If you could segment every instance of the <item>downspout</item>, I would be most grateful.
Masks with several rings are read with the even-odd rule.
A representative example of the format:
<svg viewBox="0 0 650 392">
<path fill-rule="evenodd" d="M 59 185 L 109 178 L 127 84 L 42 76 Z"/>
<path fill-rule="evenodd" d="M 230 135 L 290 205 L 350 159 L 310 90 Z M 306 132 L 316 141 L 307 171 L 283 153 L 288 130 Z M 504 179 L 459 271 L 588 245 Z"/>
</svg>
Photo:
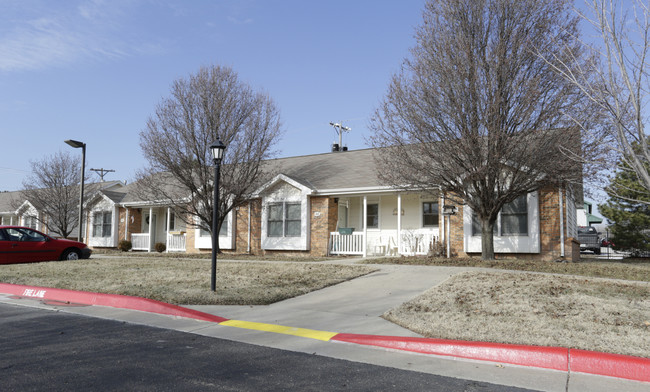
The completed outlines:
<svg viewBox="0 0 650 392">
<path fill-rule="evenodd" d="M 564 228 L 563 200 L 563 196 L 562 187 L 560 187 L 559 190 L 559 201 L 560 223 L 560 241 L 561 257 L 565 257 Z"/>
<path fill-rule="evenodd" d="M 451 216 L 445 215 L 443 213 L 442 222 L 442 233 L 444 233 L 444 240 L 446 243 L 446 257 L 450 259 L 450 220 Z M 444 211 L 444 208 L 446 204 L 446 198 L 444 193 L 442 193 L 442 206 L 441 210 Z M 447 224 L 445 224 L 445 220 L 447 220 Z"/>
<path fill-rule="evenodd" d="M 248 230 L 247 253 L 250 254 L 251 252 L 251 210 L 252 204 L 250 200 L 248 202 Z"/>
</svg>

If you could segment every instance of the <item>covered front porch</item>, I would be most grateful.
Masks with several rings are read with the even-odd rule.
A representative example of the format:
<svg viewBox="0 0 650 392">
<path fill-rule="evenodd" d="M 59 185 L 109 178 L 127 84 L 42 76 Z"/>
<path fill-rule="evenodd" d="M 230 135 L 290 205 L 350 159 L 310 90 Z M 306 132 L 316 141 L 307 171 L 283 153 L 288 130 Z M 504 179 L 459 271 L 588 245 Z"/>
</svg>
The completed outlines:
<svg viewBox="0 0 650 392">
<path fill-rule="evenodd" d="M 328 251 L 330 255 L 384 256 L 391 255 L 426 255 L 440 243 L 439 230 L 442 220 L 439 214 L 439 201 L 437 196 L 428 194 L 408 193 L 348 196 L 338 198 L 338 216 L 337 231 L 329 232 Z"/>
<path fill-rule="evenodd" d="M 155 243 L 161 243 L 165 244 L 166 252 L 185 252 L 187 237 L 185 224 L 181 219 L 177 219 L 172 208 L 167 207 L 149 206 L 134 208 L 126 208 L 126 222 L 130 222 L 126 226 L 125 238 L 130 238 L 132 245 L 132 250 L 137 251 L 144 251 L 151 252 L 155 250 Z"/>
</svg>

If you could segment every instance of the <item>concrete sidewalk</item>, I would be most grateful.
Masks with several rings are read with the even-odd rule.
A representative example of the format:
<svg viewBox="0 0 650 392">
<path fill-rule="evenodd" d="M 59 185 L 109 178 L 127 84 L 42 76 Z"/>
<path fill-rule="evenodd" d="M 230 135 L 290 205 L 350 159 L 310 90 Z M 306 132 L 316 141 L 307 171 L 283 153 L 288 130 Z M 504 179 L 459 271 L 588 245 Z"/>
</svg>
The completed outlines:
<svg viewBox="0 0 650 392">
<path fill-rule="evenodd" d="M 284 325 L 344 333 L 354 333 L 397 336 L 421 336 L 381 318 L 382 313 L 419 295 L 424 291 L 441 283 L 453 275 L 469 270 L 451 267 L 402 266 L 394 265 L 370 265 L 379 271 L 343 283 L 269 305 L 257 306 L 218 306 L 207 305 L 186 307 L 221 316 L 226 318 Z"/>
</svg>

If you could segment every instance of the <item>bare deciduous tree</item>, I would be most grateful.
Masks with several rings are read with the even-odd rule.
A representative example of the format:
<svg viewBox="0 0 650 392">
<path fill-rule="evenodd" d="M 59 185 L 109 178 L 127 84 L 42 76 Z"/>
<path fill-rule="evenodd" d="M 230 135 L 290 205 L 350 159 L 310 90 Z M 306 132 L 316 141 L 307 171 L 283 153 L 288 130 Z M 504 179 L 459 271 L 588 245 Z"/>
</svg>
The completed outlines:
<svg viewBox="0 0 650 392">
<path fill-rule="evenodd" d="M 31 161 L 31 173 L 23 183 L 22 198 L 21 203 L 25 200 L 29 201 L 41 214 L 34 217 L 50 231 L 63 237 L 68 237 L 79 224 L 78 220 L 80 167 L 81 163 L 79 158 L 74 158 L 68 153 L 58 152 L 39 161 Z"/>
<path fill-rule="evenodd" d="M 401 72 L 393 77 L 386 96 L 371 121 L 374 147 L 385 147 L 377 156 L 381 178 L 397 187 L 405 185 L 416 186 L 423 190 L 442 189 L 470 207 L 481 223 L 482 258 L 494 259 L 493 230 L 500 209 L 520 196 L 550 184 L 581 183 L 582 170 L 577 160 L 585 151 L 579 131 L 574 128 L 573 118 L 589 115 L 590 107 L 576 87 L 554 72 L 551 65 L 538 56 L 539 51 L 556 53 L 559 59 L 581 57 L 581 45 L 576 39 L 578 18 L 570 12 L 570 1 L 510 0 L 452 0 L 427 2 L 423 15 L 423 23 L 416 31 L 417 45 L 412 49 L 410 59 L 405 60 Z"/>
<path fill-rule="evenodd" d="M 650 195 L 650 174 L 648 170 L 650 159 L 650 148 L 645 128 L 650 80 L 650 75 L 647 62 L 650 48 L 650 5 L 645 1 L 635 0 L 622 2 L 615 0 L 590 0 L 585 2 L 584 11 L 578 8 L 577 12 L 582 18 L 596 33 L 597 38 L 589 44 L 594 61 L 583 63 L 570 58 L 563 59 L 547 54 L 549 64 L 553 64 L 556 70 L 581 89 L 583 93 L 607 115 L 608 121 L 605 129 L 608 133 L 603 141 L 616 155 L 621 164 L 615 159 L 610 159 L 610 169 L 617 167 L 632 171 L 647 193 L 634 202 L 649 203 L 646 196 Z M 619 195 L 623 199 L 629 197 L 627 193 Z"/>
<path fill-rule="evenodd" d="M 250 86 L 239 80 L 235 71 L 228 67 L 212 66 L 202 68 L 195 74 L 176 80 L 171 87 L 171 96 L 162 100 L 148 121 L 146 129 L 140 133 L 140 146 L 150 166 L 138 174 L 139 191 L 142 198 L 170 204 L 186 224 L 212 232 L 213 184 L 214 163 L 208 147 L 218 138 L 226 145 L 221 168 L 220 193 L 218 212 L 218 231 L 226 215 L 260 185 L 264 172 L 263 161 L 273 156 L 275 152 L 273 148 L 282 133 L 279 111 L 271 98 L 266 94 L 253 91 Z"/>
</svg>

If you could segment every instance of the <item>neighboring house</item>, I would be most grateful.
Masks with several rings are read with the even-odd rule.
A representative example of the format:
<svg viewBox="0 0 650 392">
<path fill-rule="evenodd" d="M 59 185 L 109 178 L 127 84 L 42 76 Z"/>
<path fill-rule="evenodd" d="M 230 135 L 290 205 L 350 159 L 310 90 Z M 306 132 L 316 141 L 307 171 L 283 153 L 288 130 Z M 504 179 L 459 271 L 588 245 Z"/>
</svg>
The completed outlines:
<svg viewBox="0 0 650 392">
<path fill-rule="evenodd" d="M 43 231 L 44 227 L 39 220 L 43 219 L 43 214 L 29 201 L 23 199 L 20 191 L 14 191 L 12 192 L 4 192 L 0 193 L 0 224 L 5 225 L 17 225 L 24 226 Z"/>
<path fill-rule="evenodd" d="M 283 158 L 267 161 L 269 170 L 277 174 L 253 193 L 248 201 L 231 211 L 218 237 L 220 249 L 229 252 L 261 254 L 290 252 L 313 256 L 338 255 L 398 255 L 427 254 L 436 244 L 445 243 L 445 220 L 440 213 L 449 195 L 433 190 L 428 194 L 407 189 L 397 190 L 382 184 L 377 177 L 372 149 Z M 504 208 L 498 219 L 494 237 L 495 251 L 499 257 L 513 256 L 532 259 L 553 260 L 562 257 L 574 260 L 580 255 L 577 241 L 576 202 L 581 203 L 571 187 L 542 189 L 521 197 Z M 118 239 L 131 239 L 134 250 L 152 251 L 156 242 L 166 243 L 168 251 L 202 252 L 211 250 L 210 234 L 193 227 L 187 227 L 170 207 L 155 201 L 139 200 L 128 186 L 118 191 L 122 195 L 104 195 L 95 199 L 94 211 L 111 211 L 111 236 L 104 244 L 115 244 Z M 460 256 L 479 256 L 481 251 L 481 240 L 471 208 L 459 205 L 458 213 L 450 218 L 449 236 L 451 253 Z M 99 218 L 109 220 L 106 215 L 98 216 L 91 224 L 95 234 L 99 233 Z M 89 242 L 97 236 L 90 235 Z"/>
<path fill-rule="evenodd" d="M 577 224 L 582 227 L 587 226 L 591 226 L 596 224 L 600 224 L 603 222 L 603 218 L 600 217 L 593 214 L 592 209 L 592 203 L 590 202 L 584 201 L 583 208 L 579 208 L 577 211 Z"/>
<path fill-rule="evenodd" d="M 17 204 L 17 200 L 21 200 L 21 193 L 18 191 L 14 191 L 10 192 L 0 192 L 0 225 L 17 225 L 21 224 L 20 218 L 17 213 L 15 205 Z"/>
<path fill-rule="evenodd" d="M 59 236 L 59 233 L 49 232 L 46 225 L 42 222 L 48 222 L 48 216 L 43 212 L 43 208 L 39 208 L 32 200 L 26 200 L 22 191 L 14 191 L 10 192 L 0 192 L 0 224 L 5 225 L 19 225 L 33 228 L 54 236 Z M 124 183 L 117 181 L 107 181 L 109 182 L 93 183 L 86 185 L 85 195 L 90 195 L 89 198 L 93 198 L 95 193 L 104 191 L 117 190 L 124 187 Z M 69 235 L 70 238 L 77 238 L 78 228 L 75 228 Z M 87 215 L 84 218 L 84 230 L 86 226 Z M 75 214 L 78 210 L 79 209 L 75 209 Z M 87 238 L 87 232 L 84 240 Z"/>
</svg>

